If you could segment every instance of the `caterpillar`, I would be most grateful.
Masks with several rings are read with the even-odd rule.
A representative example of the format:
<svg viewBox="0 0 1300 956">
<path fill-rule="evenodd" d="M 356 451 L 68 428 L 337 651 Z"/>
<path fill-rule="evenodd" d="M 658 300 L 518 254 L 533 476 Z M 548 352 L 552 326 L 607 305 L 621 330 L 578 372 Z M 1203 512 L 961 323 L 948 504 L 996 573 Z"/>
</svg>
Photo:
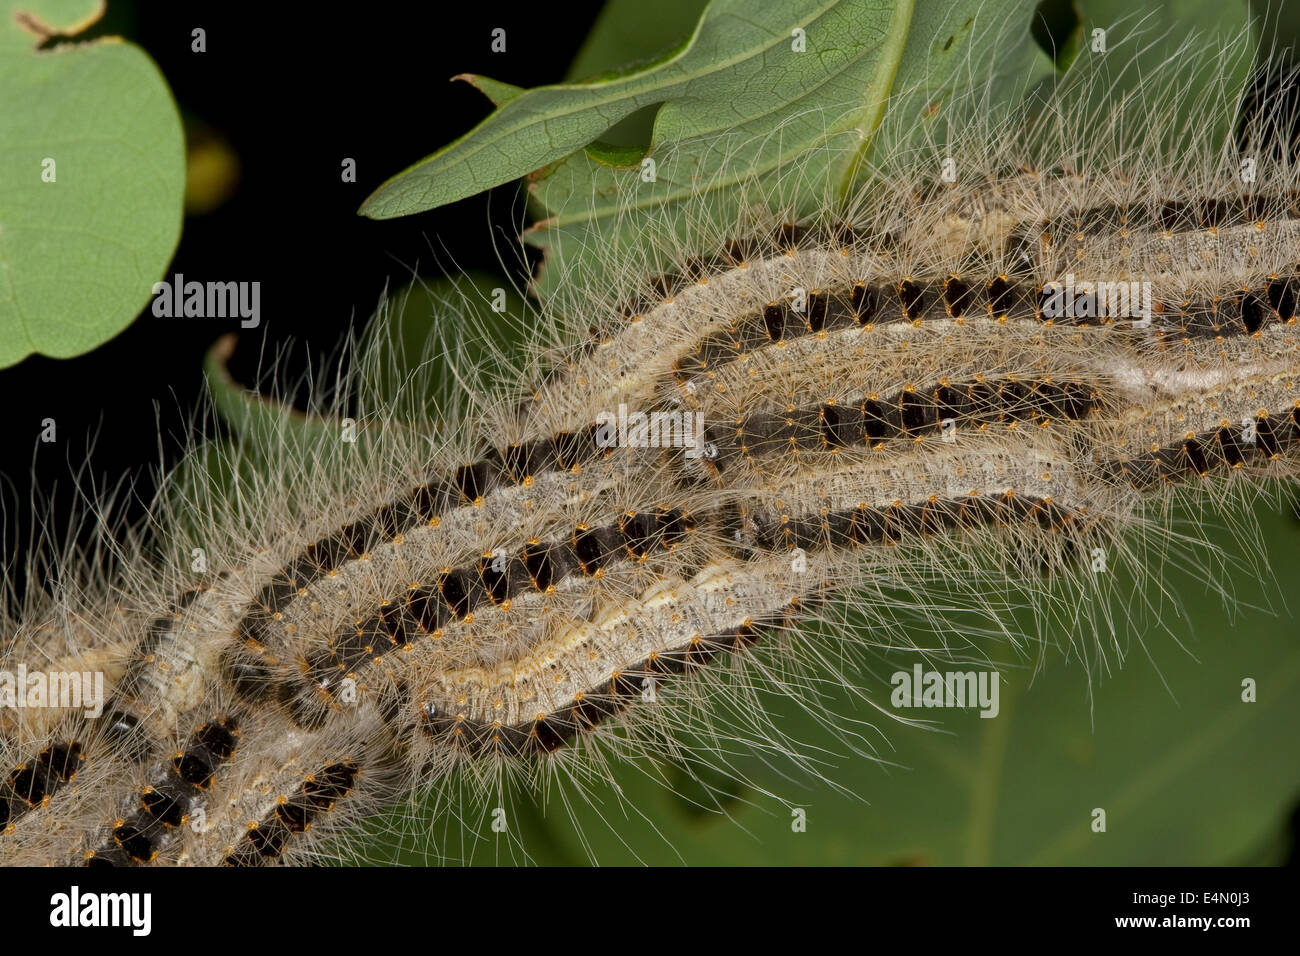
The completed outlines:
<svg viewBox="0 0 1300 956">
<path fill-rule="evenodd" d="M 881 139 L 898 143 L 848 196 L 802 212 L 759 177 L 734 218 L 693 211 L 686 236 L 665 228 L 648 251 L 607 250 L 603 281 L 575 270 L 561 300 L 541 303 L 507 377 L 456 370 L 471 392 L 417 414 L 429 363 L 392 400 L 371 400 L 384 352 L 360 349 L 337 394 L 316 396 L 316 417 L 331 422 L 356 409 L 361 443 L 331 435 L 307 448 L 285 430 L 225 446 L 201 441 L 165 484 L 145 529 L 126 529 L 105 546 L 119 558 L 103 576 L 76 554 L 62 555 L 53 589 L 35 582 L 4 610 L 3 671 L 103 674 L 103 713 L 93 716 L 47 707 L 0 709 L 0 859 L 11 865 L 252 865 L 314 862 L 340 854 L 374 812 L 432 789 L 450 801 L 461 784 L 480 802 L 509 785 L 544 790 L 559 779 L 595 784 L 612 760 L 671 756 L 724 769 L 739 740 L 818 768 L 762 714 L 761 692 L 775 691 L 820 714 L 820 683 L 852 685 L 849 662 L 875 630 L 901 641 L 896 602 L 942 629 L 945 600 L 996 623 L 1018 594 L 1067 645 L 1096 664 L 1115 640 L 1104 606 L 1114 579 L 1089 564 L 1097 558 L 1156 576 L 1143 555 L 1182 548 L 1171 512 L 1188 502 L 1229 513 L 1300 475 L 1300 179 L 1288 155 L 1261 145 L 1287 118 L 1265 110 L 1222 146 L 1199 137 L 1184 108 L 1186 66 L 1173 61 L 1155 92 L 1122 101 L 1100 130 L 1086 91 L 1058 89 L 1033 118 L 992 112 L 977 92 L 944 128 L 906 137 L 914 103 L 902 96 L 883 121 Z M 939 174 L 950 155 L 963 167 L 954 180 Z M 1250 183 L 1239 176 L 1243 154 L 1255 160 Z M 214 456 L 234 482 L 208 471 Z"/>
</svg>

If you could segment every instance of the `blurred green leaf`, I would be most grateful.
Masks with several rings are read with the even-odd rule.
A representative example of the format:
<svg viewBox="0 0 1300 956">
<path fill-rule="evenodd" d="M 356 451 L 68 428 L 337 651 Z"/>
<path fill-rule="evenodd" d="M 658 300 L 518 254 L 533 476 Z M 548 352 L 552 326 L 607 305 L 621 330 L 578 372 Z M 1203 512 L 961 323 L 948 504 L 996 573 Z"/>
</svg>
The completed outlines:
<svg viewBox="0 0 1300 956">
<path fill-rule="evenodd" d="M 1196 135 L 1218 143 L 1230 132 L 1234 117 L 1219 109 L 1206 109 L 1225 100 L 1230 103 L 1247 82 L 1259 40 L 1259 25 L 1252 17 L 1248 0 L 1156 0 L 1137 7 L 1129 0 L 1076 0 L 1080 21 L 1075 52 L 1066 79 L 1086 88 L 1100 122 L 1118 109 L 1122 97 L 1149 82 L 1153 72 L 1166 63 L 1176 63 L 1180 70 L 1180 87 L 1165 94 L 1177 100 L 1178 110 L 1169 117 L 1173 129 L 1186 130 L 1186 120 L 1197 116 Z M 1141 117 L 1135 117 L 1131 135 L 1141 135 Z M 1147 91 L 1148 110 L 1154 100 Z"/>
<path fill-rule="evenodd" d="M 146 303 L 174 251 L 180 234 L 185 163 L 180 121 L 167 84 L 150 58 L 140 48 L 113 38 L 37 51 L 44 37 L 75 35 L 100 17 L 104 6 L 92 0 L 0 0 L 0 201 L 0 368 L 35 352 L 66 358 L 92 349 L 124 329 Z"/>
<path fill-rule="evenodd" d="M 533 312 L 514 288 L 502 278 L 482 272 L 468 272 L 451 279 L 418 277 L 386 298 L 379 308 L 384 320 L 368 322 L 361 349 L 367 374 L 363 402 L 368 408 L 399 400 L 411 415 L 432 414 L 445 405 L 447 389 L 463 390 L 457 376 L 470 375 L 485 382 L 506 375 L 520 355 L 526 323 Z"/>
</svg>

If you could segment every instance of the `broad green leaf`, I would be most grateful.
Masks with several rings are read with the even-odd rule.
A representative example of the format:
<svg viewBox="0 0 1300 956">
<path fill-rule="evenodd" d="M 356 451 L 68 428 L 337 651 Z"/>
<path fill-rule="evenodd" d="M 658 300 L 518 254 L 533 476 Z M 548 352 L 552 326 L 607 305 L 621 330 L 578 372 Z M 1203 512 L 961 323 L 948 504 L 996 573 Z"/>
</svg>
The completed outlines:
<svg viewBox="0 0 1300 956">
<path fill-rule="evenodd" d="M 185 162 L 180 121 L 167 84 L 150 58 L 139 48 L 114 38 L 37 50 L 44 37 L 73 35 L 99 18 L 104 6 L 91 0 L 0 0 L 0 368 L 36 352 L 64 358 L 90 350 L 123 330 L 148 301 L 174 251 L 180 234 Z"/>
<path fill-rule="evenodd" d="M 876 153 L 894 148 L 901 130 L 916 136 L 933 127 L 947 105 L 969 87 L 972 61 L 987 65 L 989 89 L 1012 100 L 1052 69 L 1048 58 L 1030 42 L 1028 32 L 1033 3 L 1010 0 L 971 3 L 866 9 L 861 3 L 844 2 L 802 21 L 792 13 L 774 31 L 804 30 L 806 53 L 792 51 L 793 38 L 772 54 L 776 62 L 746 72 L 734 69 L 724 74 L 717 99 L 706 103 L 667 101 L 655 119 L 653 145 L 644 159 L 655 162 L 654 182 L 645 182 L 644 168 L 618 169 L 586 153 L 574 154 L 533 176 L 529 188 L 536 225 L 526 237 L 548 253 L 537 287 L 544 299 L 575 271 L 600 284 L 606 265 L 605 249 L 620 248 L 636 257 L 666 232 L 705 246 L 720 237 L 694 237 L 699 221 L 736 222 L 755 194 L 804 215 L 853 191 L 861 171 Z M 879 126 L 888 106 L 896 120 L 887 129 Z M 744 95 L 750 86 L 762 86 L 762 97 Z M 732 98 L 746 105 L 741 116 Z"/>
</svg>

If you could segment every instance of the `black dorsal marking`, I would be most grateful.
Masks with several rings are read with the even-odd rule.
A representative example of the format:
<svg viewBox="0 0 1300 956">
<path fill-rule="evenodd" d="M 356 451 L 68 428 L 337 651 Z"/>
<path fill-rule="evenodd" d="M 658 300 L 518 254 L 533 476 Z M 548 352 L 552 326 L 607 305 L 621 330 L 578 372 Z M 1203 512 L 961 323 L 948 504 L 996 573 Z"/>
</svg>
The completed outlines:
<svg viewBox="0 0 1300 956">
<path fill-rule="evenodd" d="M 808 294 L 807 303 L 807 320 L 809 332 L 816 333 L 824 330 L 826 326 L 829 308 L 829 298 L 826 292 L 819 290 L 813 290 Z"/>
<path fill-rule="evenodd" d="M 34 808 L 41 806 L 54 797 L 63 787 L 74 779 L 85 756 L 82 745 L 77 740 L 63 740 L 49 744 L 31 758 L 13 768 L 0 788 L 0 834 L 9 825 Z"/>
<path fill-rule="evenodd" d="M 851 295 L 851 306 L 855 318 L 859 324 L 865 325 L 874 322 L 879 306 L 879 297 L 875 288 L 862 282 L 854 284 Z"/>
<path fill-rule="evenodd" d="M 955 318 L 965 316 L 975 300 L 975 291 L 970 284 L 962 280 L 959 276 L 953 275 L 944 282 L 943 297 L 949 315 Z"/>
<path fill-rule="evenodd" d="M 913 321 L 923 318 L 927 298 L 925 285 L 909 277 L 898 286 L 898 295 L 905 319 Z"/>
<path fill-rule="evenodd" d="M 1273 310 L 1268 304 L 1264 297 L 1258 294 L 1250 294 L 1243 297 L 1240 304 L 1240 311 L 1242 324 L 1246 333 L 1252 335 L 1260 332 Z"/>
<path fill-rule="evenodd" d="M 786 310 L 784 305 L 774 302 L 766 306 L 762 313 L 763 322 L 769 341 L 780 341 L 785 337 L 786 323 Z"/>
</svg>

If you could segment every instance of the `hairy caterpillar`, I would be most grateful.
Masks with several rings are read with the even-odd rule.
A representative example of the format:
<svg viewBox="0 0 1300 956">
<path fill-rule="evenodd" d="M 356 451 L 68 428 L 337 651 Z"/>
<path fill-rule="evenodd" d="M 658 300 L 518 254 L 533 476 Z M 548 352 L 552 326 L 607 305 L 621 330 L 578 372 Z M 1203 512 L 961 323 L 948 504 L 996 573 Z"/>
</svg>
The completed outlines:
<svg viewBox="0 0 1300 956">
<path fill-rule="evenodd" d="M 573 302 L 552 305 L 523 362 L 524 384 L 478 382 L 472 404 L 442 410 L 442 428 L 401 429 L 400 408 L 362 407 L 368 451 L 325 443 L 305 465 L 286 438 L 271 467 L 226 498 L 189 488 L 190 502 L 159 505 L 154 563 L 126 562 L 112 582 L 69 582 L 53 600 L 37 591 L 13 609 L 5 667 L 103 671 L 111 689 L 105 717 L 81 721 L 52 710 L 4 711 L 4 852 L 7 862 L 238 863 L 309 860 L 370 810 L 456 773 L 488 789 L 507 776 L 593 775 L 609 749 L 667 754 L 692 720 L 721 737 L 770 734 L 706 716 L 719 697 L 743 712 L 762 682 L 810 697 L 811 669 L 847 652 L 796 630 L 809 614 L 838 625 L 846 592 L 884 627 L 890 613 L 871 599 L 893 585 L 927 608 L 940 580 L 995 615 L 999 581 L 1021 581 L 1035 600 L 1043 576 L 1085 595 L 1108 585 L 1078 563 L 1099 548 L 1115 562 L 1138 539 L 1159 548 L 1168 506 L 1195 493 L 1221 503 L 1296 474 L 1296 178 L 1286 159 L 1261 158 L 1255 189 L 1243 189 L 1235 151 L 1166 148 L 1112 134 L 1070 167 L 1025 148 L 992 122 L 949 150 L 979 160 L 950 187 L 934 180 L 945 153 L 935 144 L 899 152 L 884 199 L 879 182 L 789 229 L 779 196 L 738 222 L 695 222 L 697 236 L 664 239 L 650 264 L 614 258 L 613 295 L 574 280 Z M 702 447 L 601 443 L 597 415 L 618 410 L 704 416 Z M 1150 282 L 1151 316 L 1047 313 L 1071 273 L 1085 282 Z M 1107 625 L 1087 619 L 1070 639 L 1092 644 Z M 213 573 L 188 570 L 198 541 Z M 1127 103 L 1124 123 L 1148 115 Z M 656 288 L 651 271 L 678 276 Z"/>
</svg>

